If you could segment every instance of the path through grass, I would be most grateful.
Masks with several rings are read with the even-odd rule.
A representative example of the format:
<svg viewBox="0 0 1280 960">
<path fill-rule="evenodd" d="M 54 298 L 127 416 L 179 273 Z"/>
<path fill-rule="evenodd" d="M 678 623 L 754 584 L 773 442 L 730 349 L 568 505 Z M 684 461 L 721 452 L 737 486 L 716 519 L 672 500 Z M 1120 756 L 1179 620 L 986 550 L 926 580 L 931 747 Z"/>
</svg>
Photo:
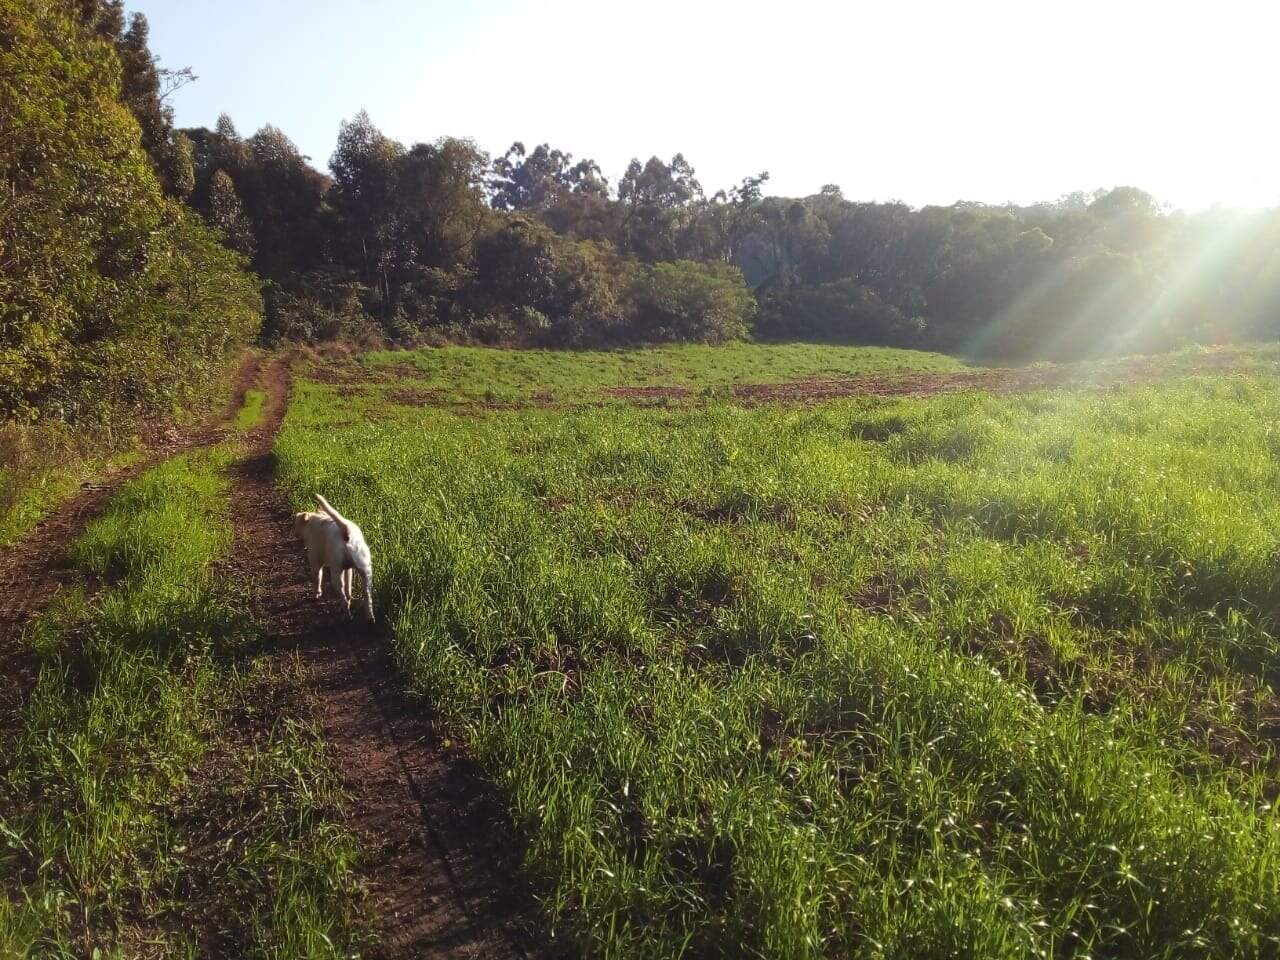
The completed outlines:
<svg viewBox="0 0 1280 960">
<path fill-rule="evenodd" d="M 266 396 L 265 392 L 259 389 L 250 389 L 245 392 L 244 401 L 233 422 L 233 427 L 239 431 L 249 431 L 259 426 L 263 421 L 265 414 L 265 406 Z"/>
<path fill-rule="evenodd" d="M 286 658 L 253 658 L 246 653 L 255 632 L 245 613 L 244 584 L 228 584 L 215 572 L 230 540 L 226 470 L 239 451 L 227 445 L 175 458 L 121 487 L 108 510 L 73 546 L 74 563 L 103 590 L 65 592 L 27 632 L 43 663 L 19 730 L 0 745 L 0 950 L 4 957 L 191 956 L 346 957 L 355 942 L 354 840 L 338 825 L 340 798 L 316 737 L 306 726 L 287 718 L 299 714 L 303 678 Z"/>
</svg>

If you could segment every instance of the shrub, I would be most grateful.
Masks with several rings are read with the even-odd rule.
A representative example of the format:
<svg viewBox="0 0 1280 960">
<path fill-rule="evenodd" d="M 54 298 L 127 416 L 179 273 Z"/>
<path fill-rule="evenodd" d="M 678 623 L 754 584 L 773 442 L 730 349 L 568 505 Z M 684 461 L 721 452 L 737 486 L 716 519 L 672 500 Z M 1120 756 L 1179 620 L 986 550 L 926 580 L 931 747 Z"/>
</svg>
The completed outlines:
<svg viewBox="0 0 1280 960">
<path fill-rule="evenodd" d="M 303 275 L 293 283 L 286 285 L 269 282 L 264 287 L 265 315 L 262 337 L 264 344 L 274 345 L 283 341 L 306 342 L 341 340 L 363 343 L 375 343 L 381 340 L 379 327 L 366 310 L 362 301 L 363 287 L 342 276 L 318 271 Z"/>
<path fill-rule="evenodd" d="M 589 243 L 571 241 L 557 236 L 548 226 L 525 217 L 506 217 L 477 244 L 474 275 L 466 299 L 473 313 L 484 318 L 477 324 L 488 332 L 477 333 L 487 340 L 497 335 L 493 331 L 506 331 L 513 338 L 563 345 L 581 345 L 607 339 L 620 320 L 616 292 L 616 275 L 605 253 Z"/>
<path fill-rule="evenodd" d="M 636 339 L 649 342 L 682 341 L 717 343 L 747 338 L 756 303 L 739 269 L 728 264 L 676 261 L 645 265 L 631 265 L 626 301 L 627 328 Z"/>
</svg>

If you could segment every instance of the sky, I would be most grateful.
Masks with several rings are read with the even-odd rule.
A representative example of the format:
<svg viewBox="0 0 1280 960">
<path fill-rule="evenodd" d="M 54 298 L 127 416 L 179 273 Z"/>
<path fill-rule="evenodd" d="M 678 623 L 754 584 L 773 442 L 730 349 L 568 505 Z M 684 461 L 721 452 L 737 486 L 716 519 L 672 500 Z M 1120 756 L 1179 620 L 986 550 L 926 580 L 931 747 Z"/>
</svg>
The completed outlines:
<svg viewBox="0 0 1280 960">
<path fill-rule="evenodd" d="M 468 137 L 495 156 L 516 140 L 550 145 L 597 161 L 614 184 L 630 158 L 685 154 L 708 193 L 768 170 L 768 193 L 802 197 L 834 182 L 853 200 L 901 200 L 916 206 L 967 201 L 1029 203 L 1116 185 L 1139 185 L 1172 209 L 1280 205 L 1280 73 L 1274 64 L 1280 5 L 1266 0 L 1010 2 L 667 0 L 452 0 L 222 0 L 217 4 L 162 0 L 130 0 L 128 7 L 149 17 L 152 49 L 166 67 L 192 67 L 200 79 L 172 97 L 179 126 L 210 126 L 226 111 L 244 136 L 268 122 L 284 130 L 321 170 L 327 166 L 340 122 L 364 108 L 383 132 L 407 144 L 450 136 Z"/>
</svg>

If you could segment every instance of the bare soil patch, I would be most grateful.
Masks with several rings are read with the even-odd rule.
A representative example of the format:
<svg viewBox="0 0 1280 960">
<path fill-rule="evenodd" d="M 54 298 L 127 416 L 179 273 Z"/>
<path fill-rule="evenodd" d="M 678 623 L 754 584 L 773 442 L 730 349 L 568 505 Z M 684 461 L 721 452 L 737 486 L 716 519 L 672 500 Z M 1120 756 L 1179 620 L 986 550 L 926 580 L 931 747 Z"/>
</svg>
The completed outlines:
<svg viewBox="0 0 1280 960">
<path fill-rule="evenodd" d="M 688 388 L 681 386 L 663 386 L 621 386 L 609 388 L 604 391 L 606 395 L 616 398 L 644 402 L 685 400 L 692 396 L 692 391 Z"/>
<path fill-rule="evenodd" d="M 952 372 L 926 372 L 871 375 L 851 378 L 809 379 L 779 383 L 738 385 L 733 388 L 734 399 L 747 406 L 775 403 L 811 403 L 832 399 L 861 396 L 908 397 L 972 390 L 1006 393 L 1060 387 L 1105 388 L 1133 383 L 1201 374 L 1229 372 L 1241 366 L 1241 358 L 1235 354 L 1206 353 L 1188 357 L 1140 357 L 1104 362 L 1083 362 L 1019 368 L 991 368 Z"/>
<path fill-rule="evenodd" d="M 399 388 L 391 391 L 387 396 L 393 403 L 409 406 L 441 406 L 446 405 L 450 402 L 446 391 L 436 388 Z"/>
</svg>

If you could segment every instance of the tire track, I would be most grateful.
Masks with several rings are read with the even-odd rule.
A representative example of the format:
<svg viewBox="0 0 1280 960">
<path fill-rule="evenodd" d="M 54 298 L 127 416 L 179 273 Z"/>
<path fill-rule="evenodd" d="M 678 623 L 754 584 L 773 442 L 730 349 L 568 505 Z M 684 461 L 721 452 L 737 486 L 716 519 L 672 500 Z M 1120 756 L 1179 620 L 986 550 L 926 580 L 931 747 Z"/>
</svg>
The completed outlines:
<svg viewBox="0 0 1280 960">
<path fill-rule="evenodd" d="M 227 410 L 219 412 L 217 420 L 188 433 L 168 433 L 145 443 L 142 461 L 82 486 L 81 491 L 65 501 L 19 542 L 6 550 L 0 572 L 0 732 L 11 730 L 35 680 L 38 669 L 37 657 L 20 642 L 24 629 L 62 591 L 83 582 L 83 576 L 67 562 L 68 548 L 103 511 L 121 485 L 179 454 L 213 445 L 227 437 L 226 424 L 243 403 L 246 392 L 258 378 L 261 357 L 251 353 L 241 364 Z"/>
<path fill-rule="evenodd" d="M 369 855 L 361 870 L 369 889 L 370 925 L 381 940 L 376 957 L 494 958 L 500 960 L 538 956 L 531 900 L 515 888 L 503 863 L 502 825 L 464 761 L 446 751 L 432 726 L 426 705 L 405 693 L 385 635 L 359 621 L 341 620 L 337 602 L 317 603 L 312 596 L 303 553 L 292 532 L 292 514 L 282 493 L 275 487 L 272 445 L 287 406 L 289 375 L 286 361 L 278 359 L 265 370 L 261 386 L 268 392 L 264 424 L 249 433 L 250 450 L 233 471 L 232 504 L 235 546 L 228 573 L 250 587 L 250 605 L 262 633 L 262 655 L 300 658 L 310 677 L 310 717 L 322 734 L 331 761 L 349 798 L 347 823 L 361 839 Z"/>
</svg>

